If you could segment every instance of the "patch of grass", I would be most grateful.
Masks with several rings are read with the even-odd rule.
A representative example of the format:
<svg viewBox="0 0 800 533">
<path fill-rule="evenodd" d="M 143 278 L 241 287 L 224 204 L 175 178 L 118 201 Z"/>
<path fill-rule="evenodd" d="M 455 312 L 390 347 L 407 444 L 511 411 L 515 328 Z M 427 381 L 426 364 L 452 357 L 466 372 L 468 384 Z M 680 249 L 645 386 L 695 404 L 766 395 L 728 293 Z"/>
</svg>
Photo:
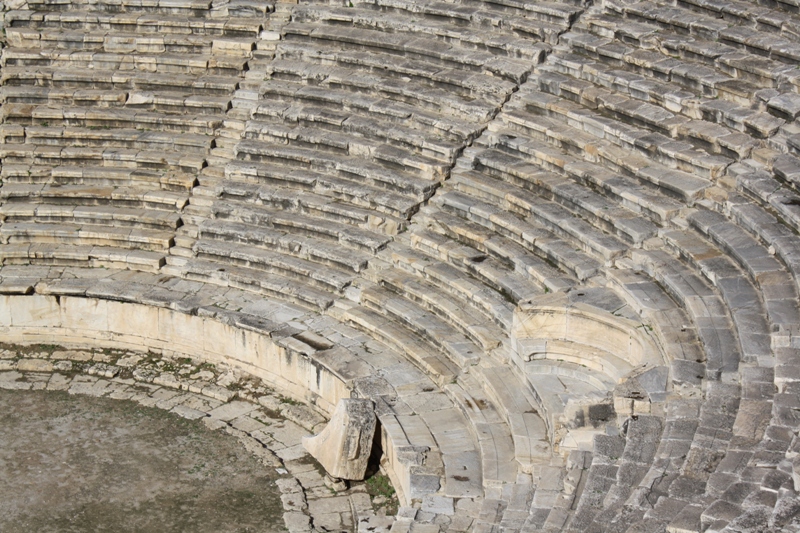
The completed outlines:
<svg viewBox="0 0 800 533">
<path fill-rule="evenodd" d="M 302 403 L 295 400 L 291 398 L 283 396 L 284 395 L 279 395 L 279 399 L 281 403 L 283 403 L 291 405 L 302 405 Z"/>
<path fill-rule="evenodd" d="M 396 515 L 399 503 L 397 499 L 395 490 L 391 483 L 390 479 L 385 474 L 377 473 L 365 480 L 365 485 L 367 492 L 373 500 L 378 497 L 384 497 L 385 503 L 381 504 L 385 507 L 387 516 Z"/>
</svg>

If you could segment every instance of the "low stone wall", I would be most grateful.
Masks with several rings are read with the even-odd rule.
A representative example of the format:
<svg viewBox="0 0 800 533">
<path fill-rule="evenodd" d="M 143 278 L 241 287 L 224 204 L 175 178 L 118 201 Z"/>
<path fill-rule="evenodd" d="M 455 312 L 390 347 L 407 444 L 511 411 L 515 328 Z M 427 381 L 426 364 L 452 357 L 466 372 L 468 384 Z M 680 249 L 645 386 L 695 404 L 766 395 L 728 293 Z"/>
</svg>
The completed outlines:
<svg viewBox="0 0 800 533">
<path fill-rule="evenodd" d="M 38 295 L 0 295 L 0 336 L 6 342 L 25 344 L 37 343 L 138 350 L 173 355 L 183 355 L 212 363 L 224 363 L 256 376 L 268 384 L 329 414 L 340 399 L 350 397 L 350 390 L 343 380 L 316 360 L 277 344 L 267 335 L 222 323 L 214 318 L 191 315 L 170 309 L 92 298 Z"/>
</svg>

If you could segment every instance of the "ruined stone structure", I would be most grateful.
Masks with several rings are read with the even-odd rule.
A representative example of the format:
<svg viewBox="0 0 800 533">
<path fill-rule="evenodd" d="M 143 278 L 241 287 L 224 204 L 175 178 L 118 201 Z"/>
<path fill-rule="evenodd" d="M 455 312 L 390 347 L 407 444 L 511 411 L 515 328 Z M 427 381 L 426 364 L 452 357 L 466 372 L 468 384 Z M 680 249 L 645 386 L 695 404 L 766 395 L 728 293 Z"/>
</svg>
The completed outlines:
<svg viewBox="0 0 800 533">
<path fill-rule="evenodd" d="M 404 504 L 391 527 L 392 533 L 535 531 L 590 533 L 800 532 L 800 236 L 800 4 L 795 0 L 612 0 L 545 2 L 513 0 L 352 0 L 293 4 L 250 0 L 13 0 L 5 4 L 2 68 L 0 228 L 0 338 L 7 341 L 145 349 L 234 364 L 330 416 L 343 398 L 372 400 L 384 463 Z"/>
</svg>

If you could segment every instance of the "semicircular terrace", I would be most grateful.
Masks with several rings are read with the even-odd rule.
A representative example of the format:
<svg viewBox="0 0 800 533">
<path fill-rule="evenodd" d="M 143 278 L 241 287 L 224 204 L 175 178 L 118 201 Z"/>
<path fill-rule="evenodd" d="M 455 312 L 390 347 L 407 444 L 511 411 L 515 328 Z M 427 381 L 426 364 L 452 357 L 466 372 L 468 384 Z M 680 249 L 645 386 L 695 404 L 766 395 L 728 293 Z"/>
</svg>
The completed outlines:
<svg viewBox="0 0 800 533">
<path fill-rule="evenodd" d="M 380 424 L 382 461 L 402 499 L 392 531 L 661 532 L 800 532 L 800 358 L 798 288 L 800 277 L 800 9 L 795 0 L 683 0 L 575 2 L 366 0 L 266 4 L 249 0 L 13 0 L 5 2 L 0 139 L 0 337 L 3 341 L 144 349 L 234 364 L 329 415 L 342 397 L 372 398 Z"/>
</svg>

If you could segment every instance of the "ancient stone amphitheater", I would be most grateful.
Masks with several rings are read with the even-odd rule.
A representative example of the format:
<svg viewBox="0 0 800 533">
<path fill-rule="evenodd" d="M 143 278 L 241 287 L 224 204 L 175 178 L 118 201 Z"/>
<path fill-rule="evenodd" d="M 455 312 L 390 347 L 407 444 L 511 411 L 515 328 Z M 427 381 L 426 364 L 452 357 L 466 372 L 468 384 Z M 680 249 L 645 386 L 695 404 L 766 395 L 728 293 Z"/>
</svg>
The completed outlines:
<svg viewBox="0 0 800 533">
<path fill-rule="evenodd" d="M 0 190 L 0 333 L 3 341 L 151 350 L 234 364 L 329 415 L 342 397 L 372 398 L 377 408 L 383 462 L 403 503 L 391 532 L 800 532 L 800 120 L 800 2 L 796 0 L 596 0 L 592 4 L 522 0 L 362 0 L 268 4 L 266 0 L 5 0 L 2 64 L 2 186 Z"/>
</svg>

